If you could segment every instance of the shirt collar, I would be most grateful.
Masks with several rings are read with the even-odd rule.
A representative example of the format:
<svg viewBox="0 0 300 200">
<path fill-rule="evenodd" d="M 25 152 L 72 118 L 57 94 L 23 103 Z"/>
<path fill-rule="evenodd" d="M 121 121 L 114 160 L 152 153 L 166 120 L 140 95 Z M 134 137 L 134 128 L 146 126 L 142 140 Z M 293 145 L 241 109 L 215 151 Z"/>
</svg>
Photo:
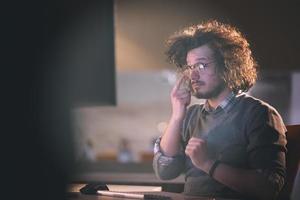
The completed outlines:
<svg viewBox="0 0 300 200">
<path fill-rule="evenodd" d="M 232 92 L 215 108 L 217 109 L 212 109 L 209 105 L 208 100 L 206 100 L 202 108 L 202 112 L 205 111 L 209 113 L 216 112 L 220 111 L 218 110 L 223 110 L 227 112 L 231 106 L 229 105 L 233 105 L 234 100 L 236 96 L 236 94 Z"/>
</svg>

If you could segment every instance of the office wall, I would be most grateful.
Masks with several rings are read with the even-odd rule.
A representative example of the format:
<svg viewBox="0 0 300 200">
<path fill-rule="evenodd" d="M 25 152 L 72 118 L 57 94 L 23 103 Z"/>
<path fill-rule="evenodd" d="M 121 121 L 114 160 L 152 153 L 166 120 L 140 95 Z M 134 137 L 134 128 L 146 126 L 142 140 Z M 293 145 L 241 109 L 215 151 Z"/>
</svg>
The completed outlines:
<svg viewBox="0 0 300 200">
<path fill-rule="evenodd" d="M 150 68 L 161 69 L 167 67 L 172 68 L 172 66 L 165 62 L 164 52 L 165 50 L 164 42 L 169 36 L 180 28 L 206 20 L 211 18 L 234 24 L 242 31 L 249 41 L 254 54 L 258 62 L 263 70 L 287 70 L 291 71 L 300 69 L 300 60 L 295 58 L 300 50 L 300 42 L 298 38 L 300 34 L 300 26 L 297 11 L 298 6 L 293 2 L 257 1 L 246 1 L 230 0 L 226 1 L 208 0 L 156 0 L 150 1 L 128 0 L 115 0 L 115 7 L 116 53 L 116 65 L 118 70 L 132 69 L 137 70 L 145 68 Z"/>
<path fill-rule="evenodd" d="M 128 0 L 115 0 L 115 53 L 116 65 L 116 87 L 117 107 L 84 107 L 76 110 L 76 120 L 80 119 L 79 128 L 85 134 L 81 135 L 79 146 L 83 147 L 86 139 L 93 141 L 93 148 L 96 154 L 117 154 L 119 142 L 124 138 L 128 138 L 135 156 L 135 160 L 139 161 L 139 152 L 149 151 L 152 139 L 163 133 L 162 129 L 168 121 L 170 111 L 169 93 L 174 82 L 175 67 L 166 62 L 164 41 L 178 29 L 208 19 L 213 18 L 236 25 L 248 38 L 254 54 L 260 66 L 260 78 L 251 92 L 257 97 L 266 101 L 275 107 L 282 115 L 285 122 L 289 125 L 290 119 L 291 86 L 291 75 L 297 68 L 298 61 L 291 56 L 299 49 L 299 44 L 293 40 L 295 36 L 287 29 L 286 21 L 298 23 L 293 17 L 295 9 L 286 4 L 280 5 L 273 2 L 271 8 L 265 3 L 254 1 L 241 3 L 237 1 L 216 2 L 218 1 L 192 0 L 186 1 L 180 0 L 150 1 Z M 288 27 L 295 32 L 299 30 L 295 27 Z M 276 15 L 280 11 L 281 15 Z"/>
</svg>

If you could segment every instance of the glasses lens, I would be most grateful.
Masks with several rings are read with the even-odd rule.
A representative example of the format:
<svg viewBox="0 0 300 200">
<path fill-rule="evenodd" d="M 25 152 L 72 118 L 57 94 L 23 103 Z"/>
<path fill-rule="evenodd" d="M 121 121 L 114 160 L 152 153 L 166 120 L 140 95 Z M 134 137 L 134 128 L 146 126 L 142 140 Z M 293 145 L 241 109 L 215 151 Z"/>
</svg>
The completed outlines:
<svg viewBox="0 0 300 200">
<path fill-rule="evenodd" d="M 195 67 L 201 70 L 204 69 L 204 64 L 202 63 L 197 63 Z"/>
</svg>

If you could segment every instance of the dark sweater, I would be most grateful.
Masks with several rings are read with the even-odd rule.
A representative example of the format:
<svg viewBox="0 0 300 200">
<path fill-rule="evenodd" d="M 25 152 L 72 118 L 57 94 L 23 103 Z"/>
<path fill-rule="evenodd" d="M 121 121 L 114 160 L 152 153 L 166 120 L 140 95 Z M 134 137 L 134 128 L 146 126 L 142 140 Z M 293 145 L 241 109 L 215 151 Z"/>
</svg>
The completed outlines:
<svg viewBox="0 0 300 200">
<path fill-rule="evenodd" d="M 285 137 L 286 129 L 281 117 L 275 109 L 268 104 L 262 101 L 245 94 L 242 94 L 235 97 L 223 108 L 219 107 L 213 111 L 208 110 L 207 104 L 197 105 L 193 105 L 189 107 L 182 128 L 182 150 L 180 154 L 174 157 L 165 157 L 160 150 L 156 151 L 153 163 L 154 169 L 158 177 L 162 179 L 172 179 L 184 172 L 186 177 L 184 193 L 190 195 L 233 197 L 242 195 L 213 179 L 204 172 L 194 166 L 189 157 L 185 157 L 184 150 L 186 145 L 191 137 L 198 137 L 203 138 L 207 141 L 208 154 L 211 159 L 217 159 L 224 163 L 234 167 L 246 169 L 255 169 L 264 175 L 272 184 L 275 189 L 278 193 L 284 184 L 285 170 L 285 165 L 286 139 Z M 159 146 L 160 139 L 156 143 Z"/>
</svg>

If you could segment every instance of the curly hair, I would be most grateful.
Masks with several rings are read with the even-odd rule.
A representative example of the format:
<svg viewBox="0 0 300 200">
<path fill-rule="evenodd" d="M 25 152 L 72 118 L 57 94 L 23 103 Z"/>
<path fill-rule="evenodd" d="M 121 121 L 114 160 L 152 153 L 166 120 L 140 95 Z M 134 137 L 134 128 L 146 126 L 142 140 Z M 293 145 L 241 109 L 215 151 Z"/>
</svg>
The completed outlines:
<svg viewBox="0 0 300 200">
<path fill-rule="evenodd" d="M 227 85 L 233 92 L 237 93 L 241 91 L 248 91 L 254 84 L 257 78 L 257 70 L 258 66 L 252 55 L 248 42 L 238 29 L 230 25 L 219 22 L 215 20 L 210 20 L 205 22 L 185 28 L 171 36 L 167 41 L 167 48 L 166 54 L 169 62 L 174 64 L 181 69 L 186 65 L 186 57 L 188 52 L 193 49 L 201 46 L 207 44 L 214 52 L 215 57 L 218 63 L 218 68 L 217 70 Z"/>
</svg>

